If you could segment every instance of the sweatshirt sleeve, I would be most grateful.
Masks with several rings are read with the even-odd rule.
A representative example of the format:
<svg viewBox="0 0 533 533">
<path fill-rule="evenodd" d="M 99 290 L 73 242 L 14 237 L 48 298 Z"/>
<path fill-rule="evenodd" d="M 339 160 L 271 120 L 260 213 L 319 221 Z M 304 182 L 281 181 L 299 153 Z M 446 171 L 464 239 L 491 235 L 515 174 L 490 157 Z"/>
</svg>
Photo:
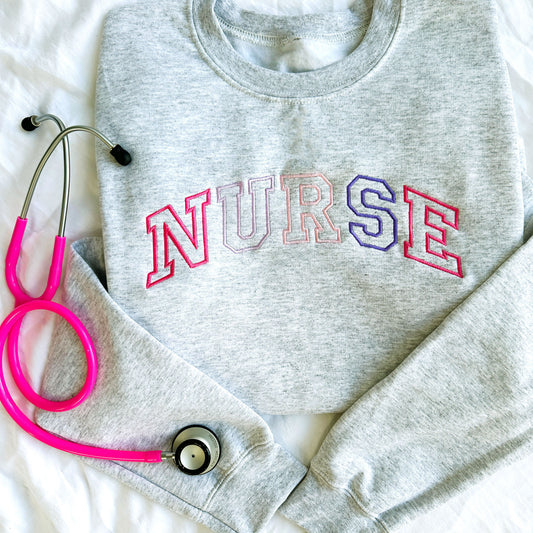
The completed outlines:
<svg viewBox="0 0 533 533">
<path fill-rule="evenodd" d="M 335 531 L 339 533 L 392 531 L 474 483 L 500 467 L 533 451 L 533 239 L 529 238 L 533 220 L 533 181 L 524 173 L 523 180 L 525 223 L 524 228 L 524 244 L 460 305 L 390 374 L 354 403 L 335 424 L 312 461 L 308 474 L 281 508 L 281 512 L 310 532 Z"/>
<path fill-rule="evenodd" d="M 214 431 L 221 442 L 221 457 L 215 469 L 205 475 L 191 476 L 183 473 L 170 463 L 131 463 L 86 459 L 94 466 L 127 483 L 146 495 L 218 532 L 250 533 L 260 530 L 305 474 L 306 468 L 274 442 L 271 432 L 262 418 L 227 391 L 166 347 L 127 315 L 106 291 L 102 241 L 98 238 L 87 238 L 72 244 L 62 300 L 84 323 L 93 339 L 97 352 L 99 371 L 95 387 L 87 401 L 72 411 L 57 413 L 38 411 L 36 418 L 40 426 L 65 438 L 91 445 L 127 450 L 170 449 L 173 438 L 180 428 L 193 424 L 205 425 Z M 85 377 L 85 361 L 81 344 L 63 320 L 56 328 L 41 388 L 44 396 L 55 400 L 72 396 L 80 389 Z"/>
</svg>

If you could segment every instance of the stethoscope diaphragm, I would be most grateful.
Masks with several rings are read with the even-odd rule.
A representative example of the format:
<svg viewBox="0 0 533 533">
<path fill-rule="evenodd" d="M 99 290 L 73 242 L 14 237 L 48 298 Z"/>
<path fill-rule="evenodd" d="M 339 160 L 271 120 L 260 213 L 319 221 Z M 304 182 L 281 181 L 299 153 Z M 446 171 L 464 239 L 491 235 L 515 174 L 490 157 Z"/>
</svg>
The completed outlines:
<svg viewBox="0 0 533 533">
<path fill-rule="evenodd" d="M 183 472 L 190 475 L 199 475 L 204 474 L 212 470 L 216 465 L 220 457 L 220 442 L 214 433 L 205 426 L 194 425 L 183 428 L 175 437 L 172 445 L 173 459 L 177 467 Z"/>
</svg>

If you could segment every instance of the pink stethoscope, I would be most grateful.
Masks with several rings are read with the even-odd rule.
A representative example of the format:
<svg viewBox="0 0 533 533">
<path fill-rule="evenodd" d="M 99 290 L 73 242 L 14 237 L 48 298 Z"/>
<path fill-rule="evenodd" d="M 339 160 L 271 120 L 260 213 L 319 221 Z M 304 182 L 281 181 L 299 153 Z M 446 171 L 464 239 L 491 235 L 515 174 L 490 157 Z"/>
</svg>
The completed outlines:
<svg viewBox="0 0 533 533">
<path fill-rule="evenodd" d="M 23 395 L 36 407 L 55 412 L 70 410 L 81 404 L 89 396 L 96 382 L 97 372 L 97 361 L 95 348 L 88 331 L 75 314 L 61 304 L 51 301 L 60 285 L 65 245 L 65 228 L 70 186 L 70 151 L 68 135 L 76 131 L 83 131 L 93 134 L 110 148 L 110 152 L 119 164 L 126 166 L 131 162 L 131 155 L 119 145 L 115 145 L 99 131 L 87 126 L 74 126 L 66 128 L 62 121 L 52 114 L 24 118 L 21 125 L 27 131 L 35 130 L 44 121 L 53 120 L 61 130 L 46 150 L 34 173 L 21 213 L 16 222 L 6 256 L 5 271 L 7 285 L 15 300 L 14 309 L 0 325 L 0 356 L 7 342 L 8 361 L 13 380 Z M 85 383 L 77 394 L 68 400 L 52 401 L 44 398 L 35 392 L 23 374 L 20 363 L 18 342 L 23 317 L 32 310 L 52 311 L 66 320 L 78 335 L 86 355 L 87 371 Z M 101 448 L 77 443 L 52 434 L 32 422 L 17 406 L 9 392 L 4 378 L 2 361 L 0 359 L 0 400 L 6 410 L 20 427 L 42 442 L 58 449 L 77 455 L 109 460 L 154 463 L 164 460 L 171 461 L 183 472 L 190 475 L 205 474 L 215 467 L 220 457 L 220 444 L 218 438 L 210 429 L 200 425 L 187 426 L 178 432 L 172 444 L 172 451 L 153 450 L 149 451 L 129 451 Z M 40 175 L 47 161 L 60 142 L 63 147 L 64 181 L 61 213 L 58 234 L 55 239 L 51 264 L 46 288 L 40 297 L 34 299 L 21 287 L 16 271 L 27 220 L 26 216 Z"/>
</svg>

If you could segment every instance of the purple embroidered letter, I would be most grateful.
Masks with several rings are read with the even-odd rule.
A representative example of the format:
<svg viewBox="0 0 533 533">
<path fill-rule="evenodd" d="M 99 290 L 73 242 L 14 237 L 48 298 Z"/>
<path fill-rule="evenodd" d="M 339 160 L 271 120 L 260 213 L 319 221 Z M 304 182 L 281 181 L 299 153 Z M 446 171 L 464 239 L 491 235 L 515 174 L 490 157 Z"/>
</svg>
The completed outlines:
<svg viewBox="0 0 533 533">
<path fill-rule="evenodd" d="M 361 175 L 357 175 L 347 187 L 347 199 L 348 207 L 359 217 L 363 217 L 366 222 L 349 222 L 349 231 L 360 245 L 385 251 L 397 244 L 397 220 L 391 210 L 380 205 L 375 205 L 377 200 L 395 204 L 395 194 L 385 180 Z M 383 215 L 378 215 L 375 211 L 381 211 Z"/>
<path fill-rule="evenodd" d="M 288 227 L 283 232 L 283 243 L 288 244 L 310 242 L 309 231 L 308 227 L 314 228 L 315 242 L 320 243 L 340 243 L 340 229 L 335 227 L 327 212 L 333 203 L 333 186 L 320 172 L 311 174 L 284 175 L 280 177 L 282 190 L 286 191 L 287 199 L 287 211 Z"/>
<path fill-rule="evenodd" d="M 185 215 L 191 214 L 191 231 L 187 227 L 171 205 L 168 205 L 146 217 L 147 233 L 152 233 L 153 255 L 153 271 L 147 275 L 146 289 L 174 275 L 176 249 L 191 269 L 208 262 L 207 228 L 206 223 L 206 206 L 210 204 L 210 189 L 185 198 Z M 200 219 L 201 227 L 198 229 L 198 211 L 201 207 Z"/>
<path fill-rule="evenodd" d="M 273 176 L 254 178 L 248 180 L 248 194 L 244 195 L 242 182 L 235 183 L 217 188 L 217 201 L 222 202 L 223 214 L 223 244 L 232 251 L 236 253 L 260 248 L 264 241 L 270 234 L 269 194 L 273 189 Z M 248 216 L 244 217 L 244 211 Z"/>
<path fill-rule="evenodd" d="M 459 209 L 442 202 L 404 185 L 404 201 L 409 204 L 409 241 L 404 241 L 404 253 L 406 257 L 461 278 L 463 277 L 461 258 L 457 255 L 445 250 L 447 243 L 447 230 L 445 226 L 458 230 L 458 223 Z M 413 228 L 415 224 L 417 228 L 425 226 L 436 231 L 432 233 L 426 232 L 424 239 L 422 233 L 415 235 Z"/>
</svg>

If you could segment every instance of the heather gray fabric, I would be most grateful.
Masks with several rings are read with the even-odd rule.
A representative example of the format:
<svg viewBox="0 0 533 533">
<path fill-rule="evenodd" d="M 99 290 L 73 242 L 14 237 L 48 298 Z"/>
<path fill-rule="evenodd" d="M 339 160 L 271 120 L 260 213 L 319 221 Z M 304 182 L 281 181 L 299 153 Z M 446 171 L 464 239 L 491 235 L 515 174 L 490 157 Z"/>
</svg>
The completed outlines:
<svg viewBox="0 0 533 533">
<path fill-rule="evenodd" d="M 391 531 L 498 467 L 529 452 L 532 447 L 533 319 L 531 215 L 533 210 L 533 187 L 522 166 L 506 69 L 498 45 L 494 6 L 491 1 L 364 0 L 343 12 L 280 18 L 242 10 L 228 0 L 139 2 L 112 10 L 104 27 L 97 85 L 97 125 L 132 151 L 133 163 L 125 169 L 113 164 L 103 149 L 97 147 L 103 238 L 80 241 L 71 250 L 65 301 L 82 315 L 98 344 L 101 372 L 92 399 L 74 413 L 39 414 L 39 422 L 75 440 L 128 449 L 168 448 L 176 429 L 193 422 L 211 426 L 222 438 L 222 461 L 210 475 L 190 478 L 167 466 L 91 462 L 167 505 L 218 531 L 258 532 L 277 509 L 311 532 Z M 344 412 L 307 470 L 276 444 L 261 414 Z M 82 358 L 58 372 L 60 352 L 80 352 L 76 339 L 60 324 L 43 385 L 44 392 L 63 397 L 83 381 Z"/>
</svg>

